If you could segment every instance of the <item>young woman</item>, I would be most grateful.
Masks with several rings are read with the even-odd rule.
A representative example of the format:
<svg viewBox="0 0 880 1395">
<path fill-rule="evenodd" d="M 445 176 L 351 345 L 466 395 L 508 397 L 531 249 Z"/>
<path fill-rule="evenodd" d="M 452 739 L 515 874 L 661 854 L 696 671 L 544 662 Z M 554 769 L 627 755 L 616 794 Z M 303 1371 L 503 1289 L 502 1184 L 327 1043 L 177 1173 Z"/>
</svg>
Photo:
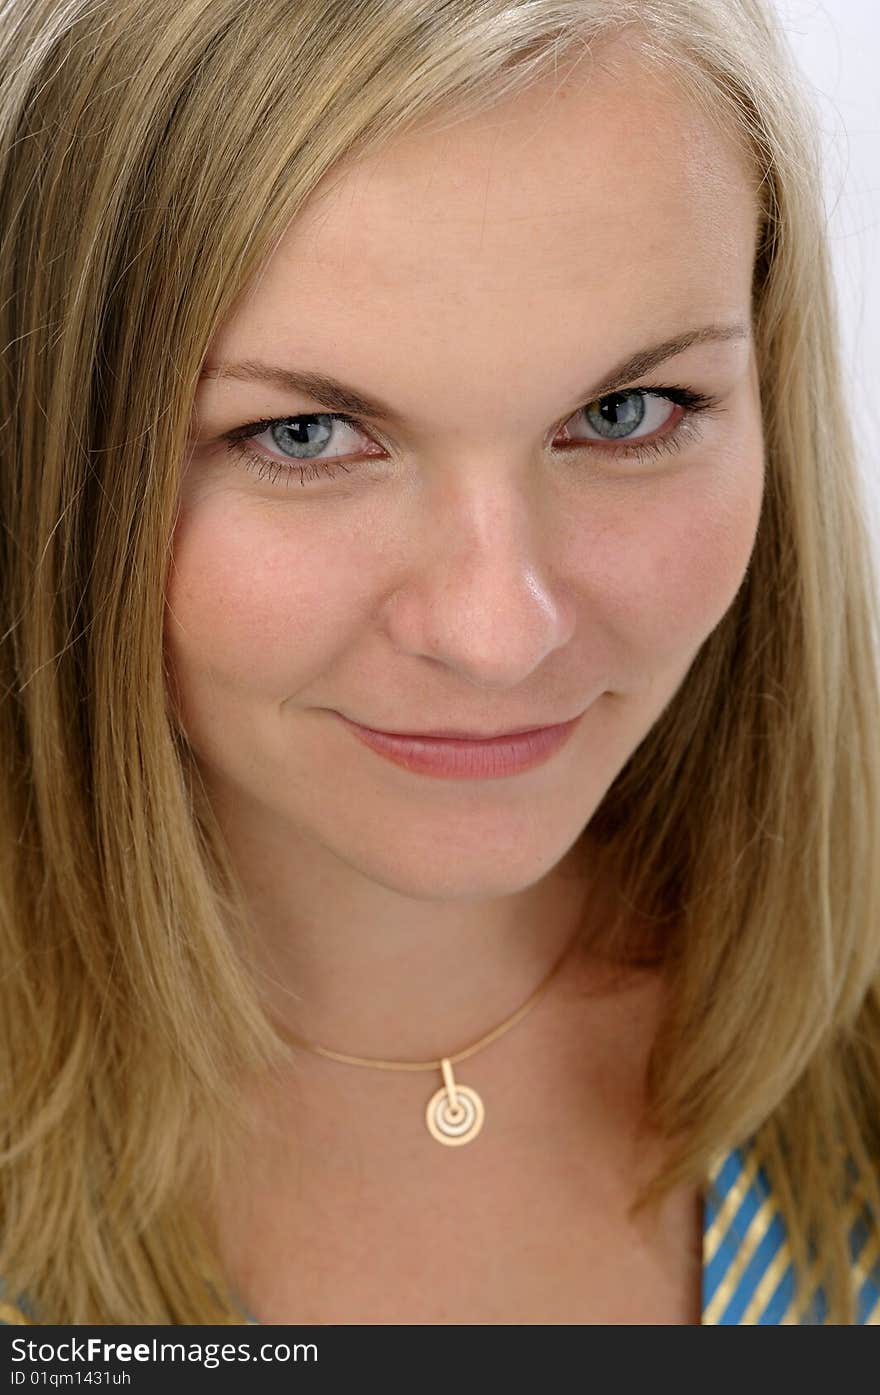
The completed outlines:
<svg viewBox="0 0 880 1395">
<path fill-rule="evenodd" d="M 759 0 L 568 0 L 245 4 L 240 0 L 22 0 L 0 20 L 2 588 L 2 1244 L 6 1320 L 63 1323 L 859 1323 L 880 1320 L 880 789 L 877 593 L 840 373 L 813 130 L 784 46 Z"/>
</svg>

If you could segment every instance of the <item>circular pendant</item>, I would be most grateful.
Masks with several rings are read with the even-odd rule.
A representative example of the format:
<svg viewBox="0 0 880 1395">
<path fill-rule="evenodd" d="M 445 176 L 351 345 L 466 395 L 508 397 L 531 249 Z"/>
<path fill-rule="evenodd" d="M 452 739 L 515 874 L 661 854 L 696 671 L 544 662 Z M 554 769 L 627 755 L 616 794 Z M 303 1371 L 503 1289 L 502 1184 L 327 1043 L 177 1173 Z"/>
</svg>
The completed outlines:
<svg viewBox="0 0 880 1395">
<path fill-rule="evenodd" d="M 442 1065 L 445 1084 L 436 1091 L 429 1101 L 426 1110 L 426 1123 L 431 1134 L 437 1141 L 450 1146 L 460 1145 L 471 1141 L 480 1132 L 484 1119 L 484 1106 L 478 1093 L 470 1087 L 457 1084 L 453 1079 L 451 1066 L 445 1058 Z"/>
</svg>

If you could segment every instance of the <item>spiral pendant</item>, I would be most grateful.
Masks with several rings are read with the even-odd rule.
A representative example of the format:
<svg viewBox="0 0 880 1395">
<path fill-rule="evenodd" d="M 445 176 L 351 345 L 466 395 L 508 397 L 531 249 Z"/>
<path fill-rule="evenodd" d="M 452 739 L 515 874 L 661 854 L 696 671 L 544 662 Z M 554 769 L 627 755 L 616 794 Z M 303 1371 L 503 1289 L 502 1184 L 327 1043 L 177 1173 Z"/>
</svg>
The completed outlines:
<svg viewBox="0 0 880 1395">
<path fill-rule="evenodd" d="M 431 1134 L 438 1142 L 452 1147 L 470 1142 L 480 1131 L 484 1118 L 484 1105 L 478 1093 L 470 1087 L 456 1084 L 449 1059 L 444 1057 L 441 1061 L 441 1069 L 445 1083 L 429 1100 L 426 1111 L 427 1126 Z"/>
</svg>

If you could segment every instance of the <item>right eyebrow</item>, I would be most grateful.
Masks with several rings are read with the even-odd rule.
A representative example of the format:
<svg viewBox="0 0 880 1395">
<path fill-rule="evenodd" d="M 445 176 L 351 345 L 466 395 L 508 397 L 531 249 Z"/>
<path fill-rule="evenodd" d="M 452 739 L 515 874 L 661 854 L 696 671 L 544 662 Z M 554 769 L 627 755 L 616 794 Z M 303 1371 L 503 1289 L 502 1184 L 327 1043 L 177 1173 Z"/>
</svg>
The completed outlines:
<svg viewBox="0 0 880 1395">
<path fill-rule="evenodd" d="M 331 411 L 343 412 L 353 416 L 402 423 L 401 415 L 382 400 L 317 370 L 298 369 L 269 364 L 256 358 L 245 361 L 203 368 L 199 381 L 231 379 L 237 381 L 266 383 L 287 392 L 309 397 Z M 694 344 L 749 338 L 750 327 L 740 321 L 728 324 L 713 324 L 688 330 L 638 351 L 617 364 L 601 382 L 588 386 L 576 397 L 575 408 L 626 387 L 667 360 L 683 352 Z"/>
</svg>

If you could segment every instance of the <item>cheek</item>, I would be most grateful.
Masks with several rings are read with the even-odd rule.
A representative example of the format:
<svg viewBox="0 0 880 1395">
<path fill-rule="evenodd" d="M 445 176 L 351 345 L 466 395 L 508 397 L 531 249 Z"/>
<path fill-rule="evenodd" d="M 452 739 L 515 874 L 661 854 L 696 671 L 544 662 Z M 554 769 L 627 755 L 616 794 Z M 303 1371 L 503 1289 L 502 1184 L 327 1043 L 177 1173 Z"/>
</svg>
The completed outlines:
<svg viewBox="0 0 880 1395">
<path fill-rule="evenodd" d="M 329 666 L 357 630 L 367 603 L 363 569 L 352 564 L 346 549 L 328 548 L 317 530 L 291 528 L 285 516 L 219 492 L 181 512 L 173 539 L 173 558 L 166 589 L 165 644 L 169 667 L 184 709 L 210 701 L 226 706 L 237 696 L 263 696 L 280 702 Z"/>
<path fill-rule="evenodd" d="M 616 655 L 634 686 L 649 673 L 680 670 L 683 660 L 689 663 L 732 604 L 745 577 L 758 526 L 763 490 L 763 449 L 757 440 L 745 454 L 741 449 L 729 458 L 715 453 L 703 469 L 700 464 L 659 482 L 651 497 L 634 489 L 613 513 L 613 524 L 604 531 L 602 546 L 590 570 L 590 584 L 601 589 L 600 610 L 614 634 Z"/>
</svg>

